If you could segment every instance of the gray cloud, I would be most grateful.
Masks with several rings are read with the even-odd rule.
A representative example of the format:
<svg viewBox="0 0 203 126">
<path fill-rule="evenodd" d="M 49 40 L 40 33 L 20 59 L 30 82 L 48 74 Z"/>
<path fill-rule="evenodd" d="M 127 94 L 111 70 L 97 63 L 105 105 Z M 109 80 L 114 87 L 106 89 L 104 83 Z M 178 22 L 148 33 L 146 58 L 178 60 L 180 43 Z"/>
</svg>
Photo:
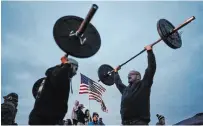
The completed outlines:
<svg viewBox="0 0 203 126">
<path fill-rule="evenodd" d="M 183 48 L 176 50 L 169 49 L 164 43 L 157 44 L 154 48 L 158 65 L 151 96 L 151 114 L 152 120 L 151 124 L 155 124 L 156 120 L 155 113 L 160 113 L 166 115 L 169 125 L 203 110 L 198 106 L 203 103 L 197 100 L 198 97 L 203 97 L 202 93 L 197 93 L 191 94 L 190 89 L 197 90 L 198 87 L 203 87 L 197 82 L 192 82 L 196 80 L 202 81 L 202 71 L 197 69 L 201 69 L 199 64 L 203 59 L 200 55 L 200 51 L 203 46 L 202 41 L 202 19 L 202 2 L 109 2 L 94 2 L 99 5 L 99 9 L 92 21 L 101 35 L 102 45 L 98 53 L 93 57 L 86 59 L 80 59 L 76 58 L 80 64 L 79 72 L 80 72 L 97 81 L 97 69 L 101 64 L 106 63 L 116 66 L 123 62 L 141 50 L 146 45 L 154 41 L 159 37 L 156 28 L 157 21 L 161 18 L 166 18 L 175 25 L 182 23 L 186 19 L 193 15 L 197 17 L 195 21 L 183 29 L 184 31 L 182 36 L 183 42 Z M 17 20 L 15 26 L 18 31 L 6 30 L 2 35 L 2 66 L 4 70 L 2 73 L 2 90 L 4 94 L 14 90 L 20 95 L 20 101 L 19 110 L 16 121 L 20 124 L 27 124 L 28 115 L 33 106 L 34 100 L 31 93 L 33 83 L 39 78 L 43 76 L 46 69 L 60 62 L 60 57 L 64 54 L 56 45 L 52 36 L 52 29 L 56 20 L 62 16 L 67 15 L 75 15 L 83 17 L 85 16 L 92 2 L 22 2 L 14 3 L 10 2 L 9 6 L 9 15 L 2 14 L 4 19 Z M 98 103 L 94 101 L 90 101 L 90 108 L 92 112 L 95 111 L 99 112 L 106 124 L 120 124 L 120 103 L 121 95 L 114 85 L 113 87 L 104 87 L 108 90 L 104 95 L 104 100 L 109 110 L 109 113 L 103 113 Z M 147 65 L 146 52 L 124 67 L 120 72 L 123 82 L 127 84 L 127 72 L 132 69 L 137 69 L 143 74 Z M 70 95 L 69 103 L 69 110 L 66 117 L 70 118 L 71 110 L 76 98 L 88 108 L 89 102 L 87 101 L 88 95 L 78 95 L 80 80 L 79 73 L 73 80 L 74 95 Z M 199 78 L 192 75 L 188 78 L 190 71 L 194 74 L 198 74 Z M 12 26 L 2 26 L 6 29 Z M 13 25 L 8 20 L 7 24 Z M 14 15 L 20 15 L 18 16 L 11 17 Z M 186 99 L 184 96 L 188 96 Z"/>
</svg>

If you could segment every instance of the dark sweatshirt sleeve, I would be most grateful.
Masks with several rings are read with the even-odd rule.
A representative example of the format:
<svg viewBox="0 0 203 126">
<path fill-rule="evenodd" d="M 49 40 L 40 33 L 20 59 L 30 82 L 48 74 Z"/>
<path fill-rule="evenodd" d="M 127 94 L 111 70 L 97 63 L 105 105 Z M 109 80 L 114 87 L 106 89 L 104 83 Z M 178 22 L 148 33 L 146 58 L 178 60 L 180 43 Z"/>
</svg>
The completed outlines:
<svg viewBox="0 0 203 126">
<path fill-rule="evenodd" d="M 53 85 L 54 86 L 58 85 L 57 86 L 57 87 L 62 86 L 63 86 L 65 82 L 66 86 L 69 81 L 69 78 L 71 70 L 70 64 L 65 64 L 63 65 L 58 65 L 47 70 L 46 74 L 49 76 L 47 76 Z"/>
<path fill-rule="evenodd" d="M 145 69 L 145 73 L 143 79 L 143 80 L 145 84 L 146 85 L 151 87 L 151 86 L 153 83 L 153 78 L 155 74 L 156 70 L 156 63 L 155 56 L 152 50 L 148 51 L 147 50 L 148 56 L 148 66 L 146 70 Z"/>
<path fill-rule="evenodd" d="M 123 92 L 126 87 L 122 82 L 119 75 L 117 74 L 115 74 L 115 82 L 116 86 L 120 92 L 122 95 L 123 93 Z"/>
</svg>

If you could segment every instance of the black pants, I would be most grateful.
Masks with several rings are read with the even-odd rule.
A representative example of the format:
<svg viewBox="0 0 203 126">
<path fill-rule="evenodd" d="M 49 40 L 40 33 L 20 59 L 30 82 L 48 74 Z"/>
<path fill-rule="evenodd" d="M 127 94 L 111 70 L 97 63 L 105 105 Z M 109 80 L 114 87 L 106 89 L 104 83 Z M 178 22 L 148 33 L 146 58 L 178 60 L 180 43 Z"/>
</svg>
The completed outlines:
<svg viewBox="0 0 203 126">
<path fill-rule="evenodd" d="M 77 125 L 78 121 L 75 119 L 73 119 L 73 125 Z"/>
<path fill-rule="evenodd" d="M 148 125 L 148 122 L 147 121 L 135 119 L 136 120 L 126 120 L 122 121 L 122 125 Z"/>
</svg>

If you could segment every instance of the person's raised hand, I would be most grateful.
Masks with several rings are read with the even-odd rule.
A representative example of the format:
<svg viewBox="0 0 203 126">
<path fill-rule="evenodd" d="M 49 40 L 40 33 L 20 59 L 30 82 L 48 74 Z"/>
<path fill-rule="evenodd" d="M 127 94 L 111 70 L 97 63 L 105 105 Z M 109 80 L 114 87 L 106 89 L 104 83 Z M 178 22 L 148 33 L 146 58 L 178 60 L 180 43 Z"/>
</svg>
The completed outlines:
<svg viewBox="0 0 203 126">
<path fill-rule="evenodd" d="M 149 45 L 144 48 L 148 51 L 152 50 L 152 46 L 150 45 Z"/>
<path fill-rule="evenodd" d="M 119 70 L 122 68 L 119 66 L 115 68 L 114 71 L 116 74 L 118 71 Z"/>
</svg>

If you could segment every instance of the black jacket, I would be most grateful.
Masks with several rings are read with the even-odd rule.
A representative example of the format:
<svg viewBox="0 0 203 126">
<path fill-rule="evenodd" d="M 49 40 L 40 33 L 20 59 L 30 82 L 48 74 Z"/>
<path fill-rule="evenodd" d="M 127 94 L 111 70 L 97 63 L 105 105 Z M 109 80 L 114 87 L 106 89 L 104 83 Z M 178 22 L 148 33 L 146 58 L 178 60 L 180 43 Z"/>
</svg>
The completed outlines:
<svg viewBox="0 0 203 126">
<path fill-rule="evenodd" d="M 77 115 L 78 122 L 80 122 L 84 124 L 85 124 L 85 115 L 81 109 L 79 109 L 76 111 Z"/>
<path fill-rule="evenodd" d="M 99 125 L 105 125 L 103 122 L 99 121 Z"/>
<path fill-rule="evenodd" d="M 135 84 L 129 85 L 130 86 L 125 86 L 122 82 L 118 74 L 117 75 L 115 81 L 117 87 L 121 93 L 122 94 L 121 103 L 121 110 L 120 110 L 122 121 L 127 120 L 134 120 L 138 119 L 144 120 L 149 123 L 150 121 L 150 97 L 151 87 L 153 83 L 153 79 L 156 69 L 156 64 L 155 57 L 152 50 L 151 51 L 147 51 L 148 55 L 148 66 L 145 72 L 143 79 Z"/>
<path fill-rule="evenodd" d="M 15 123 L 15 119 L 17 111 L 17 109 L 15 105 L 11 102 L 5 102 L 1 104 L 1 124 L 4 125 L 15 125 L 18 123 Z"/>
<path fill-rule="evenodd" d="M 66 64 L 62 66 L 59 65 L 48 69 L 46 72 L 47 77 L 43 88 L 41 93 L 40 98 L 36 99 L 33 110 L 31 112 L 29 118 L 29 125 L 53 125 L 58 124 L 61 119 L 62 121 L 67 111 L 68 107 L 67 103 L 68 103 L 70 88 L 70 81 L 69 77 L 71 74 L 71 68 L 69 64 Z"/>
</svg>

